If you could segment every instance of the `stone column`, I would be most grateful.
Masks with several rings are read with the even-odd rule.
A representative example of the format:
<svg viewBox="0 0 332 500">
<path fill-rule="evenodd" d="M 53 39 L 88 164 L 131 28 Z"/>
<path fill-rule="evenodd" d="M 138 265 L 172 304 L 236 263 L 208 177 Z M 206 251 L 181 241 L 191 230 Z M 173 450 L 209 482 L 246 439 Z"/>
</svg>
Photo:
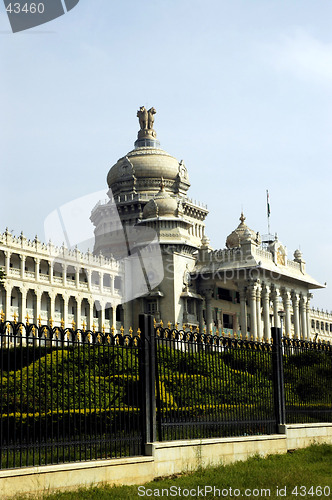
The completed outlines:
<svg viewBox="0 0 332 500">
<path fill-rule="evenodd" d="M 112 325 L 110 325 L 114 327 L 115 334 L 116 332 L 116 304 L 113 304 L 112 307 Z"/>
<path fill-rule="evenodd" d="M 63 314 L 64 326 L 66 328 L 70 326 L 69 324 L 68 326 L 68 306 L 69 298 L 67 295 L 63 295 L 63 304 L 64 310 Z"/>
<path fill-rule="evenodd" d="M 280 328 L 280 318 L 278 313 L 279 311 L 279 290 L 275 288 L 272 293 L 273 305 L 273 313 L 274 327 L 279 328 Z"/>
<path fill-rule="evenodd" d="M 238 333 L 239 326 L 238 325 L 238 317 L 236 313 L 233 316 L 233 335 Z"/>
<path fill-rule="evenodd" d="M 87 269 L 86 271 L 88 283 L 88 288 L 90 292 L 91 290 L 91 281 L 92 273 L 91 269 Z"/>
<path fill-rule="evenodd" d="M 255 341 L 256 339 L 257 341 L 257 321 L 256 300 L 256 286 L 255 284 L 251 284 L 249 288 L 249 299 L 250 309 L 251 329 L 251 335 Z"/>
<path fill-rule="evenodd" d="M 104 303 L 105 302 L 101 303 L 100 320 L 101 324 L 99 326 L 99 330 L 102 331 L 102 329 L 105 325 L 105 305 Z M 127 331 L 130 329 L 128 328 L 129 329 L 125 331 Z"/>
<path fill-rule="evenodd" d="M 35 290 L 36 300 L 36 312 L 35 323 L 38 325 L 40 314 L 41 316 L 41 295 L 42 295 L 40 290 Z M 38 267 L 38 273 L 39 271 L 39 265 Z"/>
<path fill-rule="evenodd" d="M 111 292 L 111 296 L 114 296 L 114 276 L 110 275 L 110 284 Z"/>
<path fill-rule="evenodd" d="M 80 268 L 81 267 L 77 266 L 75 268 L 75 286 L 78 291 L 79 288 L 79 276 Z"/>
<path fill-rule="evenodd" d="M 263 307 L 264 329 L 264 339 L 266 340 L 270 340 L 271 336 L 270 315 L 270 288 L 266 285 L 263 290 Z"/>
<path fill-rule="evenodd" d="M 67 266 L 65 262 L 63 262 L 62 265 L 62 272 L 63 286 L 66 287 L 67 285 Z M 67 325 L 66 326 L 67 328 Z"/>
<path fill-rule="evenodd" d="M 40 258 L 36 258 L 34 259 L 35 261 L 35 281 L 38 282 L 40 277 Z"/>
<path fill-rule="evenodd" d="M 245 338 L 247 334 L 248 330 L 247 325 L 247 316 L 246 295 L 246 291 L 245 287 L 244 287 L 240 289 L 240 324 L 242 337 Z"/>
<path fill-rule="evenodd" d="M 25 275 L 25 267 L 26 257 L 25 255 L 21 255 L 21 278 L 24 279 Z"/>
<path fill-rule="evenodd" d="M 307 338 L 307 312 L 306 308 L 307 306 L 306 301 L 307 303 L 306 297 L 302 296 L 301 294 L 300 303 L 300 307 L 301 327 L 301 338 L 304 340 L 308 339 Z"/>
<path fill-rule="evenodd" d="M 76 301 L 77 313 L 77 320 L 76 329 L 81 328 L 81 315 L 82 299 L 80 296 L 76 296 L 78 297 L 75 297 Z"/>
<path fill-rule="evenodd" d="M 207 288 L 203 290 L 203 294 L 205 298 L 206 308 L 206 332 L 210 334 L 210 330 L 212 330 L 212 305 L 211 303 L 212 299 L 213 291 L 211 288 Z"/>
<path fill-rule="evenodd" d="M 310 299 L 312 298 L 312 294 L 308 293 L 307 297 L 306 308 L 307 326 L 307 340 L 310 340 L 311 332 L 311 327 L 310 308 Z"/>
<path fill-rule="evenodd" d="M 5 251 L 5 271 L 7 278 L 9 275 L 10 268 L 10 264 L 11 252 L 9 251 Z M 10 319 L 8 318 L 7 318 L 8 320 Z"/>
<path fill-rule="evenodd" d="M 26 314 L 26 307 L 27 291 L 25 287 L 20 287 L 21 297 L 20 317 L 20 321 L 25 324 L 26 322 L 26 318 L 25 320 Z"/>
<path fill-rule="evenodd" d="M 104 274 L 103 272 L 99 272 L 99 279 L 100 291 L 102 295 L 104 292 L 103 284 Z"/>
<path fill-rule="evenodd" d="M 53 278 L 54 272 L 53 263 L 50 259 L 48 262 L 49 264 L 49 271 L 50 279 L 50 283 L 53 284 Z"/>
<path fill-rule="evenodd" d="M 257 337 L 260 342 L 262 339 L 262 329 L 261 310 L 261 293 L 262 289 L 260 284 L 257 284 L 256 293 L 256 304 L 257 324 Z"/>
<path fill-rule="evenodd" d="M 299 295 L 294 291 L 292 291 L 292 303 L 293 307 L 294 325 L 294 337 L 298 339 L 300 338 L 300 333 L 299 314 Z"/>
<path fill-rule="evenodd" d="M 49 320 L 51 320 L 51 318 L 54 324 L 55 316 L 55 299 L 56 295 L 55 292 L 51 292 L 50 294 L 49 292 L 50 302 L 50 316 Z"/>
<path fill-rule="evenodd" d="M 291 305 L 290 292 L 286 290 L 285 290 L 282 297 L 283 299 L 284 308 L 285 312 L 285 327 L 284 336 L 290 336 L 291 334 Z"/>
<path fill-rule="evenodd" d="M 5 319 L 8 321 L 12 321 L 11 312 L 11 302 L 12 286 L 6 284 L 4 288 L 5 288 L 5 294 L 6 292 L 5 301 Z"/>
<path fill-rule="evenodd" d="M 200 300 L 198 302 L 198 314 L 199 328 L 199 332 L 202 333 L 204 328 L 203 310 L 203 302 L 204 301 Z"/>
<path fill-rule="evenodd" d="M 90 300 L 88 300 L 89 305 L 88 322 L 87 328 L 91 330 L 92 330 L 93 324 L 93 320 L 94 320 L 93 316 L 93 312 L 94 302 L 91 298 Z"/>
</svg>

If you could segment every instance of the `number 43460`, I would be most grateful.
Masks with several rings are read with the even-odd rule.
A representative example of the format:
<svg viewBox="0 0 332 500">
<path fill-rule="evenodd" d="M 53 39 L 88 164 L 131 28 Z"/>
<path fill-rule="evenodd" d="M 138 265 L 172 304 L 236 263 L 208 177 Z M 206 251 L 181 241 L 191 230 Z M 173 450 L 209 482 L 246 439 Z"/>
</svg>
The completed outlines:
<svg viewBox="0 0 332 500">
<path fill-rule="evenodd" d="M 45 7 L 43 3 L 31 3 L 29 6 L 26 2 L 23 6 L 19 3 L 9 3 L 6 9 L 7 12 L 17 14 L 21 13 L 32 14 L 38 13 L 40 14 L 44 13 Z"/>
</svg>

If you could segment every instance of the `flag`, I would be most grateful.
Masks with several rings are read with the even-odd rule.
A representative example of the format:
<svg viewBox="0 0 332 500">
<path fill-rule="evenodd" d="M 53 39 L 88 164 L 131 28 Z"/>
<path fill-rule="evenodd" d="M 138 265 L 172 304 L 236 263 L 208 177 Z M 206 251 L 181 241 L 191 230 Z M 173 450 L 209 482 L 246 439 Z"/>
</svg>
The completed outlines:
<svg viewBox="0 0 332 500">
<path fill-rule="evenodd" d="M 267 214 L 269 218 L 270 216 L 270 208 L 269 197 L 269 193 L 267 189 L 266 193 L 267 191 Z"/>
</svg>

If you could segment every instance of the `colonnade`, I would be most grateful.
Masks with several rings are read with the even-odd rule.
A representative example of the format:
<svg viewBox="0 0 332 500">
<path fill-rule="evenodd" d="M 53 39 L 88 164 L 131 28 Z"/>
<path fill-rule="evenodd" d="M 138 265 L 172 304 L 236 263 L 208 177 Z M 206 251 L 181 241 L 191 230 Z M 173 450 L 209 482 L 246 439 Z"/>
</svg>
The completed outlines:
<svg viewBox="0 0 332 500">
<path fill-rule="evenodd" d="M 65 287 L 81 288 L 91 291 L 99 291 L 103 293 L 105 288 L 111 296 L 117 293 L 121 293 L 122 283 L 121 277 L 110 270 L 109 272 L 95 268 L 77 264 L 77 262 L 58 259 L 49 259 L 36 256 L 20 254 L 8 250 L 3 252 L 5 257 L 4 267 L 6 276 L 29 280 L 31 279 L 37 283 L 43 283 L 47 282 L 52 285 L 61 285 Z M 20 266 L 15 268 L 11 262 L 12 256 L 20 260 Z M 28 257 L 32 263 L 32 269 L 29 269 L 31 262 L 27 268 L 26 264 Z"/>
<path fill-rule="evenodd" d="M 294 334 L 294 338 L 309 340 L 311 331 L 310 312 L 310 302 L 311 294 L 282 286 L 278 287 L 274 284 L 268 284 L 256 282 L 243 284 L 239 287 L 240 305 L 240 328 L 243 336 L 248 335 L 255 340 L 271 339 L 271 326 L 280 328 L 282 320 L 283 335 L 289 335 Z M 206 286 L 200 291 L 205 298 L 206 318 L 207 331 L 211 331 L 213 323 L 212 318 L 212 310 L 213 286 Z M 248 323 L 248 315 L 250 320 L 250 329 Z"/>
<path fill-rule="evenodd" d="M 120 307 L 119 301 L 115 301 L 108 297 L 101 297 L 95 298 L 88 294 L 55 290 L 57 289 L 45 290 L 38 286 L 34 287 L 28 284 L 20 286 L 6 282 L 0 290 L 1 294 L 1 305 L 2 311 L 6 320 L 13 321 L 48 324 L 50 326 L 60 326 L 71 327 L 74 320 L 75 324 L 75 328 L 86 328 L 91 329 L 95 328 L 101 331 L 104 327 L 108 328 L 112 326 L 116 328 L 117 318 L 117 307 Z M 108 317 L 106 320 L 106 313 L 108 310 Z"/>
</svg>

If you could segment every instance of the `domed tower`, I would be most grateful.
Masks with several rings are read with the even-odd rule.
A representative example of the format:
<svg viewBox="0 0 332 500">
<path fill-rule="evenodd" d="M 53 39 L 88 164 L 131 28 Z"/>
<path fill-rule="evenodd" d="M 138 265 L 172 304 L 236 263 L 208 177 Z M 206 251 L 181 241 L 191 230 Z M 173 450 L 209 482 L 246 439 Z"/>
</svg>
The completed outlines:
<svg viewBox="0 0 332 500">
<path fill-rule="evenodd" d="M 188 173 L 183 161 L 179 161 L 161 148 L 153 127 L 156 110 L 152 108 L 147 110 L 142 106 L 137 113 L 139 119 L 140 127 L 134 149 L 121 158 L 112 167 L 107 176 L 109 202 L 97 205 L 91 215 L 91 220 L 95 226 L 95 240 L 94 253 L 108 256 L 113 255 L 118 258 L 124 257 L 116 252 L 117 248 L 126 248 L 122 234 L 131 232 L 133 227 L 138 230 L 145 229 L 157 235 L 161 252 L 164 278 L 157 287 L 151 287 L 149 293 L 133 301 L 127 308 L 134 322 L 140 312 L 152 313 L 155 317 L 171 322 L 182 321 L 185 302 L 181 296 L 184 286 L 184 277 L 195 268 L 197 251 L 205 242 L 205 226 L 204 221 L 208 213 L 207 208 L 188 198 L 187 193 L 190 186 Z M 148 280 L 155 274 L 152 264 L 146 273 Z"/>
<path fill-rule="evenodd" d="M 153 204 L 153 200 L 161 202 L 160 197 L 160 187 L 162 178 L 164 196 L 168 198 L 167 203 L 176 208 L 176 215 L 173 213 L 182 229 L 186 226 L 185 233 L 183 234 L 194 250 L 200 247 L 205 230 L 204 221 L 208 213 L 206 206 L 199 204 L 188 198 L 187 194 L 190 184 L 187 170 L 183 160 L 179 161 L 161 148 L 155 131 L 153 127 L 156 110 L 152 108 L 147 110 L 142 106 L 137 113 L 140 124 L 140 128 L 134 149 L 118 160 L 116 164 L 112 166 L 107 175 L 108 193 L 109 200 L 106 204 L 99 203 L 93 211 L 90 218 L 95 227 L 95 238 L 94 253 L 110 256 L 111 252 L 110 243 L 110 235 L 115 233 L 121 229 L 123 225 L 133 226 L 142 223 L 148 224 L 146 219 L 151 219 L 150 212 L 144 210 L 147 203 Z M 155 222 L 148 225 L 155 227 L 159 225 Z M 162 214 L 156 215 L 160 222 Z"/>
</svg>

